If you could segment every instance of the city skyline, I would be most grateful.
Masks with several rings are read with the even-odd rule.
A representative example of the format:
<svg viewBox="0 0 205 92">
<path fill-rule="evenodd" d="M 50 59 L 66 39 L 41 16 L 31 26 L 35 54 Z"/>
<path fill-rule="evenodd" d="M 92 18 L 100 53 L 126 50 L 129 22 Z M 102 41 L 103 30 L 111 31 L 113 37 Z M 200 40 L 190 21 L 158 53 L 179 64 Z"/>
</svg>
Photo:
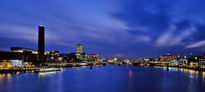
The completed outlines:
<svg viewBox="0 0 205 92">
<path fill-rule="evenodd" d="M 205 24 L 202 20 L 205 18 L 203 8 L 205 8 L 203 5 L 204 1 L 202 0 L 197 1 L 192 0 L 188 1 L 184 0 L 180 1 L 164 2 L 161 0 L 154 2 L 140 0 L 140 1 L 129 0 L 127 1 L 121 0 L 118 2 L 115 0 L 105 0 L 97 2 L 93 0 L 85 1 L 74 1 L 74 0 L 58 2 L 57 0 L 33 1 L 28 1 L 22 0 L 22 2 L 15 0 L 11 2 L 7 1 L 2 1 L 0 11 L 5 12 L 0 15 L 1 22 L 0 23 L 0 41 L 1 43 L 0 50 L 8 51 L 10 47 L 21 47 L 37 49 L 38 30 L 36 26 L 44 25 L 46 29 L 46 45 L 45 49 L 50 51 L 53 50 L 58 50 L 63 53 L 68 53 L 75 52 L 75 48 L 77 44 L 81 44 L 85 45 L 85 52 L 90 53 L 98 53 L 100 57 L 115 58 L 113 57 L 136 58 L 158 57 L 168 53 L 176 55 L 187 56 L 191 53 L 194 55 L 203 55 L 205 51 Z"/>
</svg>

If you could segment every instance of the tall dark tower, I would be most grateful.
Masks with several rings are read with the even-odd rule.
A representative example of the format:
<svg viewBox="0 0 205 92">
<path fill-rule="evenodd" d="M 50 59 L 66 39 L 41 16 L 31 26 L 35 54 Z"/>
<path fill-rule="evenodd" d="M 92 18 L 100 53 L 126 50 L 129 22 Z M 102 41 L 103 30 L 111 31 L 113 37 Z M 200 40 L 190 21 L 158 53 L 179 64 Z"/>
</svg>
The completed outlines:
<svg viewBox="0 0 205 92">
<path fill-rule="evenodd" d="M 43 26 L 39 26 L 38 39 L 38 62 L 41 64 L 43 64 L 45 59 L 44 58 L 45 44 L 45 28 Z"/>
</svg>

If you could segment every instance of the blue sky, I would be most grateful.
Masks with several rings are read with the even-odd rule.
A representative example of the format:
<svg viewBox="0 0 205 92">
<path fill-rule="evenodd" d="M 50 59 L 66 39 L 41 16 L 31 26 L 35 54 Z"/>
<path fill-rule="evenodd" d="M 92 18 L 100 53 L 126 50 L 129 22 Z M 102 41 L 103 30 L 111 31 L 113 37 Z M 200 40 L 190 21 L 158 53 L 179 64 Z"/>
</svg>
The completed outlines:
<svg viewBox="0 0 205 92">
<path fill-rule="evenodd" d="M 205 51 L 205 11 L 204 0 L 131 0 L 1 0 L 0 7 L 0 50 L 9 51 L 9 47 L 21 47 L 37 49 L 37 35 L 38 25 L 44 25 L 46 28 L 46 50 L 58 50 L 63 53 L 75 52 L 75 48 L 78 43 L 83 44 L 87 53 L 97 53 L 102 57 L 106 57 L 111 58 L 115 57 L 132 58 L 136 58 L 157 57 L 161 55 L 169 53 L 177 55 L 188 55 L 192 52 L 195 55 L 202 55 Z"/>
</svg>

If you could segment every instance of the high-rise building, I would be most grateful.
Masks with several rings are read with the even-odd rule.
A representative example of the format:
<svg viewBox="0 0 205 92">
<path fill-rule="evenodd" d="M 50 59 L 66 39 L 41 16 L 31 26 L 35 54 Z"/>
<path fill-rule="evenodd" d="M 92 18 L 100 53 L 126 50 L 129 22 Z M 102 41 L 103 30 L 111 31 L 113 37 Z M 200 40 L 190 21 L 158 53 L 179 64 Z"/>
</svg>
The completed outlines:
<svg viewBox="0 0 205 92">
<path fill-rule="evenodd" d="M 45 31 L 44 33 L 45 29 L 43 26 L 39 26 L 38 40 L 38 54 L 40 55 L 44 54 L 45 48 Z"/>
<path fill-rule="evenodd" d="M 45 28 L 43 26 L 39 26 L 39 30 L 37 31 L 39 31 L 38 36 L 38 55 L 37 59 L 39 60 L 37 60 L 39 64 L 44 64 L 45 59 L 44 55 L 45 49 Z"/>
<path fill-rule="evenodd" d="M 79 54 L 82 54 L 83 52 L 83 45 L 82 44 L 78 44 L 77 47 L 77 52 L 75 53 Z"/>
<path fill-rule="evenodd" d="M 77 50 L 75 55 L 76 55 L 77 60 L 78 58 L 78 62 L 87 62 L 87 54 L 84 53 L 83 49 L 83 45 L 82 44 L 78 44 L 77 46 Z"/>
</svg>

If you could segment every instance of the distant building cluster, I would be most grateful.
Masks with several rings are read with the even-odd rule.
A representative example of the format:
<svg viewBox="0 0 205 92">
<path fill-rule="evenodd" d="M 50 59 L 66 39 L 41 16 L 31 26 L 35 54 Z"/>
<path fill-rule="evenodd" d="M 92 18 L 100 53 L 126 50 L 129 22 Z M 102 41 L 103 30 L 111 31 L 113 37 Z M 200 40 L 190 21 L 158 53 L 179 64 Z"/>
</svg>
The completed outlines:
<svg viewBox="0 0 205 92">
<path fill-rule="evenodd" d="M 74 52 L 67 54 L 61 53 L 58 51 L 45 51 L 45 29 L 43 26 L 39 26 L 38 35 L 38 50 L 20 47 L 11 47 L 9 52 L 0 51 L 0 68 L 15 67 L 28 67 L 45 66 L 61 64 L 76 63 L 85 63 L 89 64 L 94 63 L 100 63 L 98 62 L 105 64 L 109 63 L 118 64 L 131 64 L 135 63 L 137 64 L 139 63 L 145 65 L 155 64 L 164 65 L 180 66 L 197 67 L 205 68 L 205 54 L 202 56 L 193 56 L 191 52 L 190 56 L 187 58 L 186 56 L 182 57 L 178 55 L 173 55 L 169 54 L 165 55 L 162 55 L 158 58 L 149 58 L 141 59 L 143 58 L 133 59 L 120 59 L 116 58 L 107 60 L 104 58 L 99 59 L 99 58 L 98 54 L 86 54 L 84 51 L 84 47 L 81 43 L 76 46 L 76 52 Z"/>
<path fill-rule="evenodd" d="M 20 47 L 12 47 L 10 48 L 10 52 L 0 51 L 0 68 L 3 67 L 20 67 L 18 66 L 28 67 L 37 66 L 46 65 L 50 63 L 69 63 L 86 62 L 97 62 L 98 60 L 98 55 L 96 54 L 86 54 L 83 49 L 83 45 L 82 44 L 78 44 L 76 49 L 77 51 L 73 53 L 67 54 L 60 53 L 59 51 L 45 51 L 45 29 L 43 26 L 39 26 L 38 34 L 39 32 L 38 39 L 38 50 L 26 48 Z"/>
<path fill-rule="evenodd" d="M 167 64 L 171 66 L 184 66 L 197 68 L 195 67 L 204 68 L 205 68 L 205 54 L 201 56 L 193 56 L 191 53 L 189 57 L 186 56 L 182 57 L 178 56 L 180 55 L 174 55 L 168 54 L 166 55 L 162 55 L 158 58 L 146 58 L 130 59 L 120 59 L 116 58 L 107 60 L 107 62 L 112 63 L 122 63 L 126 64 L 139 63 L 144 65 L 148 65 L 149 67 L 149 65 L 154 63 L 155 64 L 159 64 L 161 66 L 166 66 Z"/>
<path fill-rule="evenodd" d="M 5 52 L 1 51 L 0 54 L 0 62 L 1 60 L 0 68 L 2 64 L 5 68 L 6 67 L 10 65 L 17 66 L 27 65 L 29 68 L 32 65 L 38 65 L 38 55 L 39 55 L 37 50 L 33 49 L 24 48 L 20 47 L 11 47 L 10 50 L 10 52 Z M 79 49 L 79 45 L 77 45 L 77 51 L 76 53 L 64 54 L 58 52 L 60 51 L 45 51 L 44 54 L 44 60 L 45 64 L 48 63 L 69 63 L 86 62 L 98 62 L 98 55 L 96 54 L 87 54 L 83 52 L 83 49 Z M 83 48 L 82 44 L 80 47 Z"/>
</svg>

